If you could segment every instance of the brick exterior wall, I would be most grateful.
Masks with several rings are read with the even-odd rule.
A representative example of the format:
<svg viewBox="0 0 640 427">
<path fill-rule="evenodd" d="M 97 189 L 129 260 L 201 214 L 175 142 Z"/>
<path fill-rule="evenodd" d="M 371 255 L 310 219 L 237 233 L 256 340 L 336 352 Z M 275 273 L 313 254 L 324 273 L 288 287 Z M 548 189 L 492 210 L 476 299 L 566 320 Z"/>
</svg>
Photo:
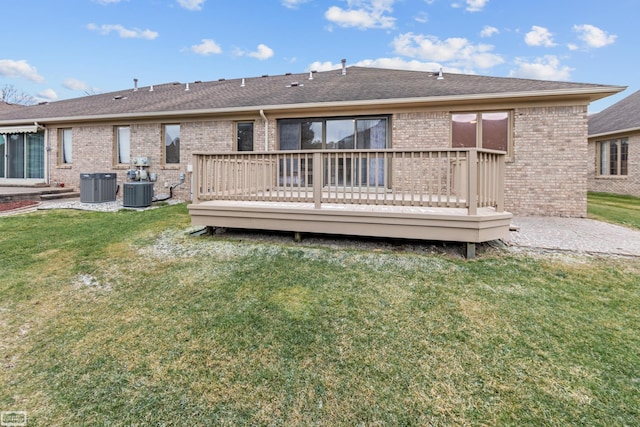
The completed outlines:
<svg viewBox="0 0 640 427">
<path fill-rule="evenodd" d="M 632 195 L 640 197 L 640 133 L 627 136 L 628 138 L 628 175 L 624 176 L 599 176 L 598 172 L 599 168 L 598 161 L 597 142 L 615 139 L 618 137 L 606 137 L 589 140 L 588 163 L 589 172 L 588 175 L 588 187 L 589 191 L 610 193 L 628 195 Z"/>
<path fill-rule="evenodd" d="M 587 105 L 565 106 L 515 109 L 513 125 L 513 161 L 507 163 L 505 189 L 505 208 L 518 215 L 566 216 L 567 217 L 585 217 L 587 212 L 587 162 Z"/>
<path fill-rule="evenodd" d="M 587 166 L 587 105 L 568 106 L 518 108 L 513 111 L 513 158 L 506 164 L 506 180 L 505 209 L 515 214 L 579 217 L 586 217 Z M 163 165 L 162 122 L 131 124 L 131 156 L 151 156 L 151 165 L 148 171 L 156 173 L 157 181 L 154 187 L 156 194 L 169 193 L 164 184 L 178 183 L 181 172 L 186 174 L 186 184 L 173 191 L 176 198 L 190 200 L 190 184 L 191 174 L 187 172 L 194 152 L 225 152 L 235 150 L 235 120 L 205 120 L 201 121 L 168 121 L 167 124 L 181 124 L 180 165 Z M 73 165 L 59 165 L 58 129 L 48 129 L 48 139 L 51 161 L 50 182 L 64 182 L 71 186 L 79 187 L 79 173 L 106 172 L 117 172 L 119 184 L 126 181 L 127 165 L 114 165 L 114 124 L 73 126 Z M 393 148 L 450 148 L 450 115 L 448 111 L 398 112 L 391 116 Z M 254 120 L 254 149 L 261 152 L 264 148 L 264 121 L 257 116 Z M 277 148 L 277 120 L 270 117 L 268 143 L 270 151 Z M 640 144 L 630 144 L 636 148 Z"/>
<path fill-rule="evenodd" d="M 165 124 L 180 124 L 180 164 L 164 164 L 163 123 L 138 123 L 130 125 L 131 157 L 145 156 L 151 158 L 151 164 L 147 171 L 156 174 L 157 180 L 154 186 L 155 195 L 169 194 L 168 186 L 179 182 L 181 173 L 187 174 L 185 184 L 175 188 L 173 197 L 184 200 L 190 200 L 190 181 L 191 175 L 188 171 L 188 167 L 192 162 L 192 153 L 197 151 L 214 152 L 227 152 L 235 149 L 235 120 L 213 120 L 192 122 L 169 121 Z M 116 173 L 118 184 L 127 183 L 126 172 L 132 166 L 115 164 L 115 143 L 114 130 L 116 126 L 127 126 L 125 122 L 117 124 L 72 126 L 73 144 L 72 142 L 73 162 L 69 165 L 60 164 L 59 129 L 53 128 L 48 130 L 48 143 L 50 147 L 50 184 L 63 182 L 66 186 L 80 187 L 80 173 Z M 264 121 L 256 120 L 254 126 L 254 139 L 257 145 L 260 141 L 264 141 Z"/>
<path fill-rule="evenodd" d="M 586 182 L 587 168 L 584 160 L 587 154 L 587 106 L 582 106 L 520 108 L 515 110 L 513 116 L 513 157 L 506 163 L 505 186 L 505 209 L 517 215 L 532 215 L 578 217 L 586 217 Z M 398 148 L 448 148 L 450 144 L 450 114 L 446 112 L 424 112 L 422 113 L 400 113 L 393 116 L 393 147 Z"/>
</svg>

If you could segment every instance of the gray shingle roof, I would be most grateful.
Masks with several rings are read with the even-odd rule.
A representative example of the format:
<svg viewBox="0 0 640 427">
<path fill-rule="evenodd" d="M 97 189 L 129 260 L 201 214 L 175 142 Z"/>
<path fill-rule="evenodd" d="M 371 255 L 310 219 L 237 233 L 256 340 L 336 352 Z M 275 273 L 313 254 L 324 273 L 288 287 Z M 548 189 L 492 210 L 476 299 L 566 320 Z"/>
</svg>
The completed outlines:
<svg viewBox="0 0 640 427">
<path fill-rule="evenodd" d="M 602 111 L 589 117 L 589 135 L 596 135 L 614 133 L 625 130 L 636 130 L 640 129 L 640 92 L 639 90 Z"/>
<path fill-rule="evenodd" d="M 461 97 L 482 98 L 486 97 L 572 93 L 596 99 L 621 91 L 622 87 L 605 85 L 454 74 L 445 73 L 443 79 L 437 79 L 437 74 L 424 72 L 360 67 L 348 67 L 344 76 L 340 70 L 313 73 L 313 80 L 309 79 L 309 73 L 281 75 L 277 76 L 190 83 L 188 92 L 184 83 L 165 84 L 153 86 L 153 92 L 149 86 L 96 95 L 77 98 L 26 107 L 17 111 L 0 112 L 0 124 L 11 124 L 20 120 L 46 122 L 65 118 L 84 119 L 124 116 L 128 117 L 177 113 L 267 109 L 277 106 L 297 106 L 355 102 L 371 102 L 389 100 L 401 100 L 405 102 L 417 98 L 433 100 Z"/>
<path fill-rule="evenodd" d="M 24 107 L 21 105 L 16 104 L 12 104 L 2 101 L 0 101 L 0 112 L 12 111 Z"/>
</svg>

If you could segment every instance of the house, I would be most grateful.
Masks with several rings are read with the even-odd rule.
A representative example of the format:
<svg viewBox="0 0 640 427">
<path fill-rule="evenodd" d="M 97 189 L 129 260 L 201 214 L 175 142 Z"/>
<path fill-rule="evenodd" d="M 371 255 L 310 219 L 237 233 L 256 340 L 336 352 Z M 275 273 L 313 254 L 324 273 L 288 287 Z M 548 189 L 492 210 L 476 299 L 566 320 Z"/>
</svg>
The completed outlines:
<svg viewBox="0 0 640 427">
<path fill-rule="evenodd" d="M 611 193 L 640 196 L 640 91 L 637 91 L 602 111 L 589 117 L 589 166 L 588 187 L 589 191 Z"/>
<path fill-rule="evenodd" d="M 8 160 L 0 172 L 0 180 L 14 180 L 77 183 L 82 172 L 115 172 L 123 183 L 134 160 L 141 156 L 149 159 L 148 171 L 156 178 L 156 192 L 184 179 L 186 184 L 176 188 L 176 196 L 196 202 L 190 208 L 195 224 L 344 232 L 348 234 L 384 234 L 383 229 L 397 227 L 390 235 L 441 240 L 482 241 L 503 236 L 511 214 L 582 217 L 586 215 L 587 169 L 587 107 L 592 101 L 620 92 L 624 87 L 604 85 L 357 67 L 344 66 L 341 70 L 203 82 L 177 83 L 138 87 L 137 82 L 128 90 L 36 105 L 16 111 L 0 113 L 0 136 Z M 432 232 L 416 235 L 416 216 L 428 214 L 433 224 L 458 216 L 459 224 L 472 229 L 472 235 L 454 233 L 434 225 Z M 289 211 L 260 210 L 259 203 L 288 207 Z M 302 214 L 292 207 L 310 202 L 315 211 Z M 379 210 L 405 209 L 381 220 Z M 477 220 L 485 208 L 492 210 L 486 221 Z M 318 214 L 333 209 L 333 217 L 320 219 Z M 458 213 L 437 209 L 464 209 L 463 220 Z M 214 202 L 222 203 L 214 209 L 202 210 Z"/>
</svg>

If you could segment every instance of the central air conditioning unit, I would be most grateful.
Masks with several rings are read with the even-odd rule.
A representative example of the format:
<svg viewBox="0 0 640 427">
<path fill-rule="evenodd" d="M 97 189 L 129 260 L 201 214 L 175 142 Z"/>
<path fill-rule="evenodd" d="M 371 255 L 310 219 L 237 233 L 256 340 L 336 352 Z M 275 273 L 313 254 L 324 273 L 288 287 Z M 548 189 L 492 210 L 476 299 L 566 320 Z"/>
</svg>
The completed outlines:
<svg viewBox="0 0 640 427">
<path fill-rule="evenodd" d="M 93 203 L 112 202 L 116 200 L 117 188 L 117 174 L 113 173 L 82 173 L 80 176 L 80 201 L 83 203 Z"/>
<path fill-rule="evenodd" d="M 152 203 L 154 190 L 152 182 L 128 182 L 123 184 L 123 207 L 149 207 Z"/>
</svg>

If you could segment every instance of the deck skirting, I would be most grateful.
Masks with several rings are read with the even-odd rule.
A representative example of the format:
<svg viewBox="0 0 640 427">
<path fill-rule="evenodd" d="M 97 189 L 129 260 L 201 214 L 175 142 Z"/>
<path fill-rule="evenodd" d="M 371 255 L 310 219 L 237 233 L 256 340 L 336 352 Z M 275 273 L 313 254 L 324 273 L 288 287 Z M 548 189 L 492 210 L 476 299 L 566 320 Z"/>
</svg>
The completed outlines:
<svg viewBox="0 0 640 427">
<path fill-rule="evenodd" d="M 512 215 L 507 212 L 497 212 L 492 208 L 480 208 L 476 215 L 467 215 L 467 209 L 457 208 L 427 208 L 398 206 L 331 204 L 325 203 L 317 210 L 312 203 L 286 203 L 231 201 L 209 201 L 188 205 L 193 225 L 233 228 L 271 230 L 326 234 L 331 234 L 409 239 L 479 243 L 508 237 Z"/>
</svg>

